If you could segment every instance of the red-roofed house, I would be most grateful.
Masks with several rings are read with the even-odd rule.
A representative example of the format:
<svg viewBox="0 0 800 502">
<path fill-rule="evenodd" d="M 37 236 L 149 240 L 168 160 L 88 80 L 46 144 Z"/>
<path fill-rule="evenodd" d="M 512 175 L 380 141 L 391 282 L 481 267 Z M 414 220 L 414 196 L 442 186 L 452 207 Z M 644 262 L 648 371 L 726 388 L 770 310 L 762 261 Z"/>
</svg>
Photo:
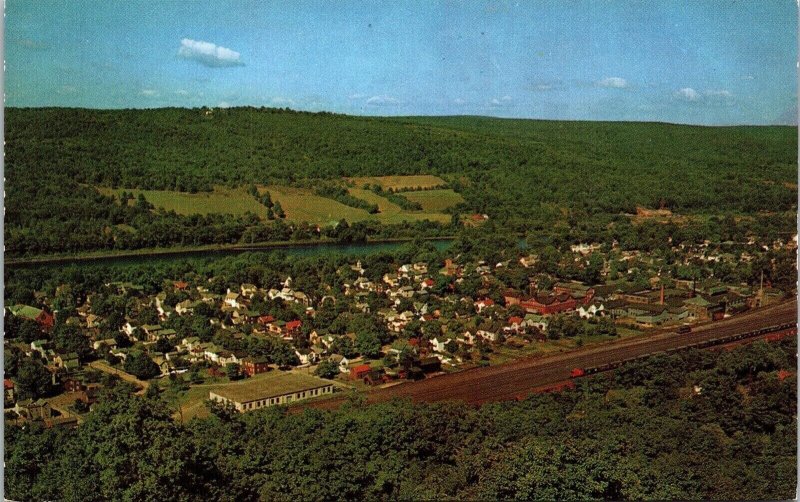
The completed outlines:
<svg viewBox="0 0 800 502">
<path fill-rule="evenodd" d="M 354 380 L 358 380 L 364 378 L 371 371 L 371 367 L 367 364 L 356 366 L 350 369 L 350 378 Z"/>
<path fill-rule="evenodd" d="M 299 330 L 299 329 L 302 325 L 302 321 L 300 320 L 293 320 L 295 321 L 290 321 L 285 324 L 285 331 L 287 334 L 291 334 Z"/>
<path fill-rule="evenodd" d="M 786 370 L 783 369 L 778 371 L 777 376 L 780 381 L 782 381 L 789 377 L 793 375 L 793 372 Z"/>
<path fill-rule="evenodd" d="M 480 313 L 484 308 L 492 306 L 495 304 L 494 300 L 493 300 L 489 298 L 485 298 L 475 302 L 475 306 L 476 310 Z"/>
<path fill-rule="evenodd" d="M 173 284 L 175 288 L 182 291 L 187 289 L 189 285 L 187 282 L 181 281 L 177 281 L 173 283 Z"/>
</svg>

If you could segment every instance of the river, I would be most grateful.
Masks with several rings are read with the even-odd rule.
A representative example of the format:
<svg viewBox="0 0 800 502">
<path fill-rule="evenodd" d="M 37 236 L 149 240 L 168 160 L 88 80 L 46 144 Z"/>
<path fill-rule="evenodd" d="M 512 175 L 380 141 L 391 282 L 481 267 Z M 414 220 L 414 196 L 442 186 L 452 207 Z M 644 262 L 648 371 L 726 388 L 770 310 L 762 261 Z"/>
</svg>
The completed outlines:
<svg viewBox="0 0 800 502">
<path fill-rule="evenodd" d="M 337 243 L 302 244 L 289 244 L 266 247 L 262 246 L 242 247 L 223 249 L 206 249 L 196 250 L 155 252 L 146 254 L 114 255 L 107 256 L 54 258 L 46 260 L 5 264 L 6 269 L 17 268 L 43 268 L 66 267 L 73 265 L 88 266 L 132 265 L 170 262 L 190 259 L 219 258 L 247 253 L 282 253 L 292 256 L 309 257 L 334 254 L 346 256 L 360 256 L 377 253 L 395 251 L 411 241 L 393 241 L 391 242 L 368 242 L 343 244 Z M 437 250 L 447 249 L 452 243 L 452 238 L 427 239 Z"/>
</svg>

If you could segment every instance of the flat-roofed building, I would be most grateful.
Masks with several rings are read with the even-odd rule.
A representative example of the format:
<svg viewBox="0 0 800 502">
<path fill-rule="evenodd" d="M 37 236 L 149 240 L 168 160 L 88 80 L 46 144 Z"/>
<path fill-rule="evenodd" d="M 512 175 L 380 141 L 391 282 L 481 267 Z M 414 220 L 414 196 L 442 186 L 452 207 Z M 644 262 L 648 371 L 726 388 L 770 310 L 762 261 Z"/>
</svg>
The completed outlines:
<svg viewBox="0 0 800 502">
<path fill-rule="evenodd" d="M 209 399 L 215 401 L 232 405 L 238 412 L 244 412 L 270 406 L 289 404 L 296 401 L 333 393 L 334 389 L 333 383 L 316 377 L 292 373 L 266 375 L 260 378 L 253 378 L 241 383 L 231 384 L 210 392 Z"/>
</svg>

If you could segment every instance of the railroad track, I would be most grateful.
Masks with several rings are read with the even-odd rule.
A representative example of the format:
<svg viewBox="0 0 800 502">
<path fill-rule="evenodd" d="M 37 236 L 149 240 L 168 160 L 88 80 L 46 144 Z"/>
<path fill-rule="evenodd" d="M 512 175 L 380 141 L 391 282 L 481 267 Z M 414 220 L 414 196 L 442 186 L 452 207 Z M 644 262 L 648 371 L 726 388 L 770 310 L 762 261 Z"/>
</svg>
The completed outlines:
<svg viewBox="0 0 800 502">
<path fill-rule="evenodd" d="M 700 326 L 688 334 L 661 331 L 633 339 L 620 340 L 542 358 L 528 358 L 502 365 L 468 370 L 384 389 L 375 389 L 366 393 L 367 402 L 380 402 L 395 398 L 406 398 L 416 401 L 429 402 L 455 400 L 476 404 L 520 398 L 537 389 L 569 380 L 572 368 L 585 368 L 593 372 L 612 369 L 628 362 L 661 353 L 669 353 L 690 348 L 705 348 L 766 335 L 778 331 L 792 330 L 796 335 L 797 306 L 796 301 L 792 301 L 752 311 L 724 320 Z M 347 398 L 338 396 L 331 399 L 307 405 L 317 408 L 330 409 L 338 407 Z"/>
</svg>

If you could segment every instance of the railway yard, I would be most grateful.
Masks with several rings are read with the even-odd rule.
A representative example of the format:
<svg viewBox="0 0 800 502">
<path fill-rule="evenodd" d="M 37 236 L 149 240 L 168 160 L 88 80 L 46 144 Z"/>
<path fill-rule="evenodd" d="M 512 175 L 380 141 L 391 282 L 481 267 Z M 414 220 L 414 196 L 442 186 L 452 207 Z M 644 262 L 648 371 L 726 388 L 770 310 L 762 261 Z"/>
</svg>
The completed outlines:
<svg viewBox="0 0 800 502">
<path fill-rule="evenodd" d="M 367 403 L 373 403 L 398 398 L 424 402 L 456 400 L 476 404 L 523 398 L 530 393 L 569 381 L 571 372 L 575 368 L 585 368 L 587 373 L 614 368 L 625 362 L 652 355 L 680 350 L 692 347 L 703 348 L 778 335 L 796 335 L 797 303 L 793 300 L 697 327 L 691 333 L 679 335 L 673 331 L 657 331 L 648 336 L 618 341 L 541 358 L 529 358 L 497 366 L 472 369 L 426 379 L 422 381 L 371 390 L 366 395 Z M 331 410 L 346 401 L 347 397 L 340 395 L 326 400 L 308 403 L 308 407 Z"/>
</svg>

